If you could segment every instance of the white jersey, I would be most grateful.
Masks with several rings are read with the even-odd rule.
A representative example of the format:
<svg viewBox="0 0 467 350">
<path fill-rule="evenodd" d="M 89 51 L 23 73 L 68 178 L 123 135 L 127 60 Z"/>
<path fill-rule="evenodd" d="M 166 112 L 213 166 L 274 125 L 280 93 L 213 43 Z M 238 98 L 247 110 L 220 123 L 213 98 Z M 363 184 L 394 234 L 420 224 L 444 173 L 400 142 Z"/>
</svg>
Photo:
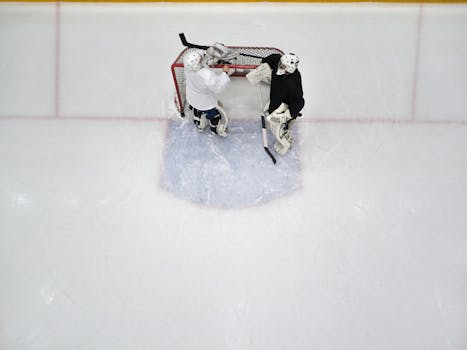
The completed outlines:
<svg viewBox="0 0 467 350">
<path fill-rule="evenodd" d="M 227 73 L 223 72 L 219 74 L 206 67 L 204 67 L 196 72 L 191 70 L 185 69 L 186 83 L 186 98 L 189 104 L 195 108 L 202 111 L 208 110 L 217 107 L 217 97 L 216 95 L 224 90 L 230 82 L 230 79 Z"/>
</svg>

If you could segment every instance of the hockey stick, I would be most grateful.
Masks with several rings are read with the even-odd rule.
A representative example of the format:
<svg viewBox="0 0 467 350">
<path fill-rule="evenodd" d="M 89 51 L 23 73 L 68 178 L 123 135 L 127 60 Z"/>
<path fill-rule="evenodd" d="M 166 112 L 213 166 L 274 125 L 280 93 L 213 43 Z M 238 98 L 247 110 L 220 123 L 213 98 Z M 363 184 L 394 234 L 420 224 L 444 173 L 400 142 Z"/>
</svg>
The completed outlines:
<svg viewBox="0 0 467 350">
<path fill-rule="evenodd" d="M 190 48 L 195 48 L 205 50 L 207 50 L 209 46 L 206 46 L 189 43 L 186 39 L 184 33 L 179 33 L 179 36 L 183 45 Z"/>
<path fill-rule="evenodd" d="M 276 159 L 270 151 L 268 147 L 268 141 L 266 127 L 265 119 L 264 114 L 261 114 L 262 134 L 264 150 L 269 156 L 274 164 L 276 164 Z M 261 88 L 261 84 L 258 85 L 259 90 L 260 104 L 260 109 L 263 110 L 263 101 Z"/>
<path fill-rule="evenodd" d="M 195 48 L 199 49 L 206 50 L 210 47 L 209 46 L 194 44 L 190 43 L 187 41 L 185 36 L 184 33 L 179 33 L 179 36 L 183 45 L 189 48 Z M 243 53 L 239 53 L 239 55 L 247 57 L 257 58 L 259 59 L 263 59 L 264 57 L 248 54 Z"/>
<path fill-rule="evenodd" d="M 274 156 L 273 156 L 268 147 L 268 143 L 266 130 L 265 119 L 264 115 L 261 115 L 262 129 L 262 131 L 263 145 L 266 152 L 269 156 L 273 162 L 275 164 L 276 164 L 276 160 Z"/>
</svg>

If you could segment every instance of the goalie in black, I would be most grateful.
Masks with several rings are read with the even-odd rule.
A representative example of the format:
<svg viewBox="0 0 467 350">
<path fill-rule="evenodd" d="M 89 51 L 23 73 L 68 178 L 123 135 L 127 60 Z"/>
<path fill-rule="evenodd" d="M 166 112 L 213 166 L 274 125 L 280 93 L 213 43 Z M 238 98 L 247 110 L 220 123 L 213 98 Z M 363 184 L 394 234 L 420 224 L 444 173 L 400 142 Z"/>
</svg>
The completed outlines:
<svg viewBox="0 0 467 350">
<path fill-rule="evenodd" d="M 277 54 L 272 54 L 262 59 L 262 63 L 254 70 L 247 74 L 247 79 L 254 85 L 262 81 L 270 84 L 270 100 L 263 109 L 267 115 L 266 117 L 271 133 L 277 138 L 273 148 L 278 154 L 283 155 L 291 148 L 292 142 L 292 138 L 291 127 L 296 118 L 300 116 L 305 102 L 303 96 L 303 92 L 300 72 L 297 68 L 299 61 L 298 57 L 292 53 L 283 55 Z"/>
</svg>

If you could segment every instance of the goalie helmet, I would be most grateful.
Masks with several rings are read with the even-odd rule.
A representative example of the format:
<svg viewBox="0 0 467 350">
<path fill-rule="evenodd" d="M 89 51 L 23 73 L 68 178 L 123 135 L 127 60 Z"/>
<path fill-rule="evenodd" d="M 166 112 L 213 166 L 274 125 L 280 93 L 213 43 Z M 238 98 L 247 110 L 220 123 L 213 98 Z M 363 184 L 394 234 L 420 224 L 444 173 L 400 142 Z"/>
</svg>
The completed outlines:
<svg viewBox="0 0 467 350">
<path fill-rule="evenodd" d="M 277 75 L 282 75 L 286 73 L 290 73 L 290 74 L 294 73 L 297 68 L 299 61 L 298 57 L 294 54 L 292 53 L 288 53 L 290 54 L 285 54 L 281 56 L 278 69 L 277 70 Z"/>
<path fill-rule="evenodd" d="M 184 60 L 184 67 L 185 67 L 190 70 L 195 71 L 199 71 L 202 67 L 202 63 L 203 57 L 201 53 L 197 51 L 190 51 L 185 55 Z"/>
</svg>

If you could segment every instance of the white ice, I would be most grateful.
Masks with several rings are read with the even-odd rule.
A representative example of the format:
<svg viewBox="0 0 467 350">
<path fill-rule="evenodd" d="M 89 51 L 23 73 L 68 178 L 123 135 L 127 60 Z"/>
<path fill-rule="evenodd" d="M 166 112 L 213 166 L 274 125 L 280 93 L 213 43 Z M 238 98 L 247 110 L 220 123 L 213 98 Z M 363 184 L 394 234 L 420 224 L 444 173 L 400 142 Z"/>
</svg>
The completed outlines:
<svg viewBox="0 0 467 350">
<path fill-rule="evenodd" d="M 287 4 L 104 4 L 52 3 L 38 4 L 0 3 L 0 350 L 98 349 L 103 350 L 136 349 L 360 350 L 364 349 L 411 350 L 467 349 L 467 5 Z M 190 41 L 208 45 L 218 40 L 228 45 L 271 46 L 299 55 L 306 102 L 303 118 L 296 126 L 301 165 L 301 189 L 265 204 L 241 209 L 219 209 L 199 206 L 160 189 L 168 118 L 175 118 L 171 104 L 174 90 L 169 67 L 182 48 L 177 35 L 183 31 Z M 257 91 L 234 82 L 227 102 L 233 119 L 258 117 Z"/>
</svg>

